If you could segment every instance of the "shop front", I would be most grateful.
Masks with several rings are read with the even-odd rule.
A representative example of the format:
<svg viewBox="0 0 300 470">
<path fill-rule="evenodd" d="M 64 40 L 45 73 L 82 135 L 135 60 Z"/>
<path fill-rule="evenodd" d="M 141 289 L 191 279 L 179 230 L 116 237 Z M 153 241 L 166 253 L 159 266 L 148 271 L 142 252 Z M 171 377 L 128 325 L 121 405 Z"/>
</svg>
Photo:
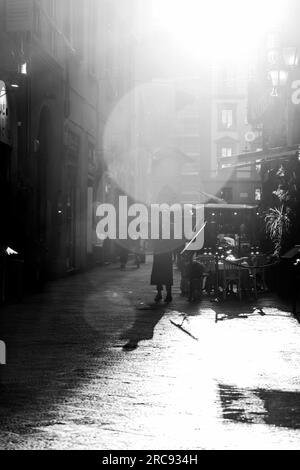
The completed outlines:
<svg viewBox="0 0 300 470">
<path fill-rule="evenodd" d="M 9 90 L 4 81 L 0 79 L 0 208 L 1 218 L 0 241 L 1 252 L 0 255 L 0 301 L 3 302 L 9 298 L 21 297 L 22 293 L 22 284 L 23 260 L 18 255 L 21 247 L 18 232 L 17 222 L 14 216 L 15 211 L 14 204 L 13 183 L 12 179 L 13 169 L 13 161 L 14 155 L 12 125 L 13 118 L 12 107 L 10 104 Z"/>
</svg>

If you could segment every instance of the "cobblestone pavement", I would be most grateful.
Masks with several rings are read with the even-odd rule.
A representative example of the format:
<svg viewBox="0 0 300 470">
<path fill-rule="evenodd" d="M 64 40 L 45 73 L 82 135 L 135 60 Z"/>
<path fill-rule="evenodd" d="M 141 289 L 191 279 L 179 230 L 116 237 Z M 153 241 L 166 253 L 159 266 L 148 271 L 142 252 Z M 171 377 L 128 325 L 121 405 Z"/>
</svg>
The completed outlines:
<svg viewBox="0 0 300 470">
<path fill-rule="evenodd" d="M 6 342 L 8 364 L 0 368 L 0 449 L 98 449 L 102 450 L 161 449 L 300 449 L 300 325 L 273 296 L 264 296 L 257 301 L 212 303 L 207 299 L 198 304 L 190 304 L 179 295 L 177 271 L 173 303 L 156 308 L 150 306 L 154 292 L 149 283 L 151 261 L 138 270 L 129 265 L 125 273 L 113 265 L 50 283 L 42 294 L 26 298 L 22 304 L 6 306 L 0 313 L 0 339 Z M 214 323 L 217 312 L 219 321 Z"/>
</svg>

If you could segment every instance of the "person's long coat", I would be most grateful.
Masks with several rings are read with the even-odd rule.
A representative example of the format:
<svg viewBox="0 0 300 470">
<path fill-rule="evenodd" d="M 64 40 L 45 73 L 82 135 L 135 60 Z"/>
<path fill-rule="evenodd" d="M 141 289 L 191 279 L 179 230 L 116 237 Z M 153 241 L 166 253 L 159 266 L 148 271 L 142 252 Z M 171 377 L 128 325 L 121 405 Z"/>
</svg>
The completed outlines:
<svg viewBox="0 0 300 470">
<path fill-rule="evenodd" d="M 163 285 L 167 286 L 169 285 L 173 285 L 173 258 L 172 251 L 160 241 L 156 243 L 154 253 L 153 260 L 153 264 L 151 278 L 151 285 Z"/>
</svg>

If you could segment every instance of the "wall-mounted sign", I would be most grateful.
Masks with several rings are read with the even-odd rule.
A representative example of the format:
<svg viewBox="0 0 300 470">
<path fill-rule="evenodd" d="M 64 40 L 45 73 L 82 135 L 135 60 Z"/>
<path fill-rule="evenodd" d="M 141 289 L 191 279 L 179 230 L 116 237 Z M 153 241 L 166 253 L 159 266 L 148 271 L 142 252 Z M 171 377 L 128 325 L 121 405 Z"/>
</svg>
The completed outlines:
<svg viewBox="0 0 300 470">
<path fill-rule="evenodd" d="M 4 82 L 0 80 L 0 141 L 5 143 L 9 145 L 11 145 L 11 139 L 10 118 L 9 107 L 7 94 L 7 90 Z"/>
<path fill-rule="evenodd" d="M 256 140 L 257 135 L 256 133 L 252 131 L 249 131 L 245 133 L 245 141 L 249 143 L 254 142 L 255 138 Z"/>
</svg>

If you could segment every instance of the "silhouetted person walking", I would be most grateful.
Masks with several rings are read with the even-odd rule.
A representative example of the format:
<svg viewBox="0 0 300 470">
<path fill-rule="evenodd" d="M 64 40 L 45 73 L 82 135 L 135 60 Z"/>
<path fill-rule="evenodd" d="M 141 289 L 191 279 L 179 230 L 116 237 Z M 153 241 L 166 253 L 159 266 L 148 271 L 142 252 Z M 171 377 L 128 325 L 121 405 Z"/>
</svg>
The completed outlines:
<svg viewBox="0 0 300 470">
<path fill-rule="evenodd" d="M 165 240 L 157 240 L 154 245 L 154 251 L 153 264 L 151 278 L 151 285 L 155 285 L 157 288 L 157 294 L 154 301 L 158 302 L 162 300 L 162 296 L 163 286 L 165 286 L 167 294 L 165 300 L 167 303 L 172 301 L 173 270 L 173 255 L 172 250 L 168 250 L 169 247 Z"/>
</svg>

